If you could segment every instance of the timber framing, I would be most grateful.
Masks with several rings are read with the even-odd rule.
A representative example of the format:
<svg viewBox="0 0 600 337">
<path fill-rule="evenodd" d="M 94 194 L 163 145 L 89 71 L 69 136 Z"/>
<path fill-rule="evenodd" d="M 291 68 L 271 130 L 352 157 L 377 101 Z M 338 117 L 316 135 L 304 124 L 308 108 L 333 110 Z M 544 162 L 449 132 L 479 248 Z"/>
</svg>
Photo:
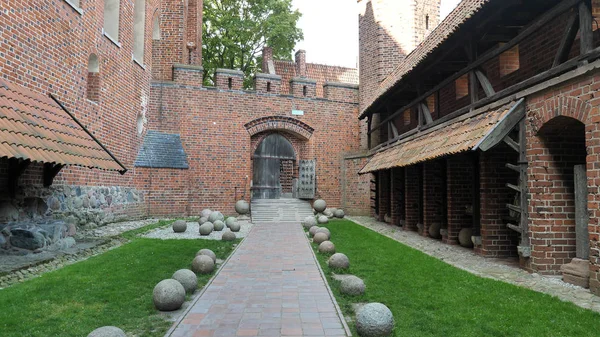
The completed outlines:
<svg viewBox="0 0 600 337">
<path fill-rule="evenodd" d="M 580 29 L 582 38 L 591 36 L 591 14 L 586 0 L 566 0 L 558 3 L 554 7 L 540 15 L 537 19 L 527 26 L 516 36 L 508 42 L 489 51 L 476 58 L 471 37 L 466 51 L 471 60 L 469 64 L 461 70 L 446 78 L 434 87 L 422 94 L 408 104 L 401 107 L 376 125 L 371 125 L 368 132 L 371 133 L 397 118 L 405 110 L 415 108 L 428 97 L 432 95 L 438 96 L 440 90 L 465 74 L 470 74 L 471 81 L 470 88 L 472 95 L 472 100 L 470 105 L 442 118 L 448 120 L 459 114 L 478 108 L 496 100 L 500 99 L 567 71 L 577 66 L 579 62 L 597 57 L 598 49 L 592 49 L 592 41 L 589 45 L 582 40 L 582 52 L 580 56 L 575 59 L 557 65 L 553 68 L 500 91 L 496 92 L 480 69 L 482 65 L 512 48 L 530 36 L 552 20 L 569 10 L 576 8 L 580 19 L 579 27 L 586 27 L 586 29 Z M 383 101 L 393 98 L 389 95 L 397 91 L 393 89 L 382 95 L 376 102 L 362 114 L 360 118 L 365 118 L 377 110 L 376 105 L 380 105 Z M 477 83 L 481 85 L 487 97 L 479 99 L 476 95 Z M 567 48 L 569 43 L 568 38 L 563 47 Z M 585 26 L 583 24 L 589 20 L 590 25 Z M 565 56 L 557 57 L 561 61 Z M 573 34 L 569 29 L 567 33 Z M 424 125 L 421 129 L 428 128 Z M 436 125 L 433 123 L 427 125 Z"/>
</svg>

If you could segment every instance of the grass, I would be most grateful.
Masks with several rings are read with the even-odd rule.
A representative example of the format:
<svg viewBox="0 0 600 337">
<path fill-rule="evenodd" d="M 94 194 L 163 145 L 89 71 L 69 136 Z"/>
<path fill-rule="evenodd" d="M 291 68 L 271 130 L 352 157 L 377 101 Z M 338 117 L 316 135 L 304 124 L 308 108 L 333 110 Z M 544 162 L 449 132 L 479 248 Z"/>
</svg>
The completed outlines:
<svg viewBox="0 0 600 337">
<path fill-rule="evenodd" d="M 233 243 L 209 240 L 164 240 L 140 238 L 135 236 L 154 228 L 168 225 L 171 222 L 162 222 L 122 234 L 132 241 L 120 247 L 97 256 L 0 291 L 0 336 L 20 337 L 51 336 L 85 336 L 95 328 L 106 325 L 114 325 L 121 328 L 129 334 L 140 336 L 163 336 L 171 324 L 159 315 L 152 302 L 152 290 L 161 279 L 169 278 L 177 269 L 190 268 L 192 260 L 198 250 L 204 248 L 212 249 L 220 259 L 224 259 L 233 251 Z M 203 286 L 212 275 L 200 275 L 199 286 Z"/>
<path fill-rule="evenodd" d="M 316 253 L 334 294 L 344 314 L 353 316 L 352 303 L 365 302 L 382 302 L 392 310 L 396 324 L 393 336 L 587 336 L 598 336 L 600 329 L 600 315 L 547 295 L 495 280 L 481 278 L 452 266 L 347 220 L 335 220 L 324 226 L 330 229 L 332 242 L 336 244 L 336 251 L 347 255 L 351 263 L 349 273 L 362 278 L 366 285 L 366 293 L 358 298 L 340 294 L 338 281 L 331 279 L 332 272 L 326 264 L 327 256 Z M 352 333 L 357 336 L 355 327 L 351 325 Z"/>
</svg>

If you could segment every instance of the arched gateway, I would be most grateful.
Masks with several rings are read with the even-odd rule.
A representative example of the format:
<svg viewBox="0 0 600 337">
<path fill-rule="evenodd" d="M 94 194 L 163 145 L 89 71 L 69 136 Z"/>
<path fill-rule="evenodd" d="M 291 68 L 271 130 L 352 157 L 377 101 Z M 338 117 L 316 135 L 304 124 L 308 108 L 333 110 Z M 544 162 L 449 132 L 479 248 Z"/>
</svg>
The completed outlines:
<svg viewBox="0 0 600 337">
<path fill-rule="evenodd" d="M 291 185 L 296 165 L 297 157 L 296 152 L 291 142 L 279 133 L 274 133 L 267 136 L 260 142 L 253 155 L 253 179 L 252 194 L 253 198 L 264 199 L 276 199 L 281 197 L 283 193 L 291 193 Z"/>
</svg>

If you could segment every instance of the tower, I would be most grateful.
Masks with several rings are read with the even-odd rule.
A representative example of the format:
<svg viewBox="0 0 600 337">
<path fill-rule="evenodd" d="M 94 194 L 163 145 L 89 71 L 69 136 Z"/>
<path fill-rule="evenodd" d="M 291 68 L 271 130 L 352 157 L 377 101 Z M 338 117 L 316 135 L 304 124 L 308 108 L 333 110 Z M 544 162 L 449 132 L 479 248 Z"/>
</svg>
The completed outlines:
<svg viewBox="0 0 600 337">
<path fill-rule="evenodd" d="M 404 59 L 418 44 L 422 42 L 439 23 L 441 0 L 358 0 L 359 6 L 359 60 L 360 82 L 360 110 L 364 109 L 365 100 L 375 94 L 378 86 Z"/>
</svg>

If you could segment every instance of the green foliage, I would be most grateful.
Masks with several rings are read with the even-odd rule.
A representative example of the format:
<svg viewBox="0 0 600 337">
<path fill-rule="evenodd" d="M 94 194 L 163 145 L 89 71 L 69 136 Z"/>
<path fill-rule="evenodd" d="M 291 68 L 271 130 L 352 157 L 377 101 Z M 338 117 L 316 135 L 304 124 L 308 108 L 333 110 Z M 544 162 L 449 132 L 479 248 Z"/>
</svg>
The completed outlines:
<svg viewBox="0 0 600 337">
<path fill-rule="evenodd" d="M 103 254 L 46 274 L 34 279 L 0 290 L 0 336 L 22 337 L 73 336 L 85 336 L 100 326 L 113 325 L 120 327 L 129 335 L 157 337 L 163 336 L 172 323 L 159 315 L 152 302 L 152 290 L 159 281 L 170 277 L 178 269 L 191 267 L 191 262 L 199 249 L 206 248 L 213 250 L 219 259 L 225 259 L 233 249 L 233 244 L 240 241 L 228 242 L 209 240 L 167 240 L 134 238 L 132 242 Z M 212 275 L 199 275 L 199 287 L 205 285 Z"/>
<path fill-rule="evenodd" d="M 482 278 L 452 266 L 347 220 L 335 220 L 324 226 L 330 229 L 336 251 L 348 255 L 350 262 L 350 273 L 362 278 L 366 285 L 365 295 L 356 297 L 340 294 L 339 282 L 333 279 L 326 262 L 327 256 L 315 253 L 327 277 L 333 292 L 345 315 L 354 316 L 352 303 L 367 302 L 380 302 L 388 306 L 394 314 L 395 322 L 394 336 L 597 336 L 600 329 L 600 314 L 583 309 L 554 297 L 495 280 Z M 355 335 L 355 326 L 349 325 Z"/>
<path fill-rule="evenodd" d="M 205 85 L 214 84 L 214 76 L 217 68 L 240 69 L 245 73 L 245 87 L 251 86 L 250 77 L 258 68 L 260 55 L 264 46 L 270 46 L 273 50 L 273 56 L 277 59 L 291 59 L 291 54 L 297 41 L 300 41 L 303 37 L 302 31 L 296 27 L 297 22 L 301 15 L 300 11 L 292 11 L 291 0 L 204 0 L 203 27 L 203 55 L 204 79 Z"/>
</svg>

